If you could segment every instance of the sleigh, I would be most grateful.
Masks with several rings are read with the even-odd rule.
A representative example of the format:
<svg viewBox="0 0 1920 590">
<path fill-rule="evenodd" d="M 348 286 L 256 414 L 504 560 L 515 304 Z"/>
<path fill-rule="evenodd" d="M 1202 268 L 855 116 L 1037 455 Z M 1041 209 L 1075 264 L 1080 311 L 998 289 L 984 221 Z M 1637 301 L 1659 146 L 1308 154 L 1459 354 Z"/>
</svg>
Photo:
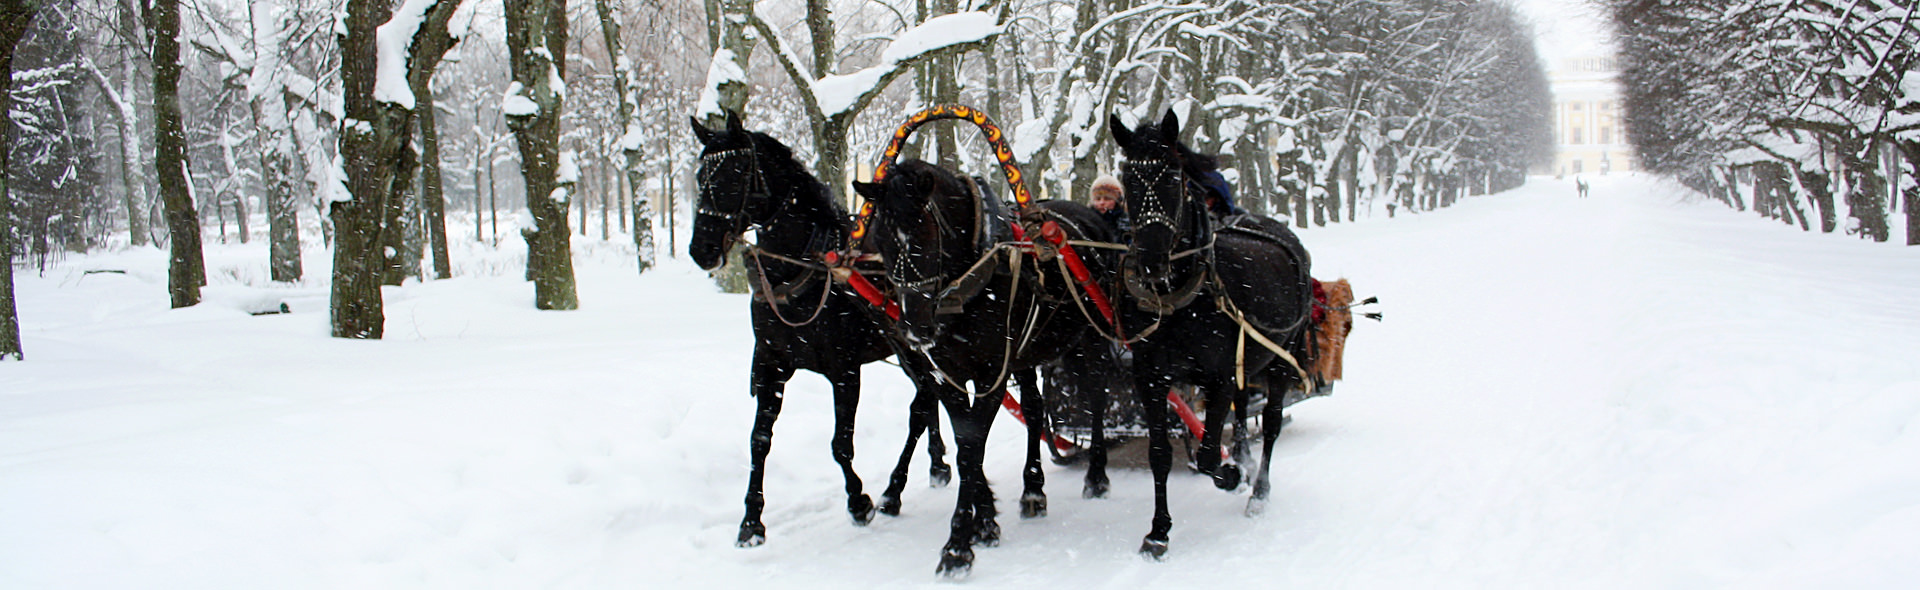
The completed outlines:
<svg viewBox="0 0 1920 590">
<path fill-rule="evenodd" d="M 1042 259 L 1057 259 L 1079 286 L 1081 309 L 1089 321 L 1112 325 L 1105 351 L 1092 351 L 1080 362 L 1059 362 L 1043 368 L 1040 389 L 1046 404 L 1045 437 L 1056 464 L 1074 463 L 1084 450 L 1098 443 L 1110 447 L 1147 436 L 1150 428 L 1130 384 L 1131 358 L 1119 329 L 1115 303 L 1092 277 L 1078 250 L 1048 224 L 1015 224 L 1010 228 L 1020 252 Z M 1315 321 L 1325 324 L 1315 333 L 1320 334 L 1311 387 L 1290 389 L 1277 397 L 1282 409 L 1314 397 L 1329 395 L 1340 374 L 1340 360 L 1347 331 L 1351 329 L 1352 290 L 1344 279 L 1315 286 Z M 1012 197 L 1006 207 L 1028 212 L 1034 200 L 1000 130 L 980 110 L 960 105 L 941 105 L 917 112 L 899 127 L 875 171 L 875 183 L 880 182 L 896 162 L 906 139 L 923 124 L 940 120 L 959 120 L 973 123 L 984 132 L 1005 177 Z M 1191 388 L 1176 387 L 1165 396 L 1172 409 L 1169 425 L 1191 440 L 1200 439 L 1205 427 Z M 892 298 L 851 267 L 858 261 L 872 262 L 851 251 L 836 274 L 880 310 L 897 320 L 901 312 Z M 1243 441 L 1264 427 L 1259 418 L 1272 397 L 1263 386 L 1250 387 L 1245 408 L 1234 408 L 1237 415 L 1253 418 L 1232 420 L 1236 440 Z M 862 207 L 855 224 L 855 240 L 865 233 L 874 206 L 870 201 Z M 1027 415 L 1011 391 L 1003 397 L 1003 407 L 1024 423 Z M 1093 411 L 1095 404 L 1104 404 L 1104 412 Z M 1121 244 L 1086 245 L 1125 248 Z M 1372 298 L 1356 305 L 1375 303 Z"/>
</svg>

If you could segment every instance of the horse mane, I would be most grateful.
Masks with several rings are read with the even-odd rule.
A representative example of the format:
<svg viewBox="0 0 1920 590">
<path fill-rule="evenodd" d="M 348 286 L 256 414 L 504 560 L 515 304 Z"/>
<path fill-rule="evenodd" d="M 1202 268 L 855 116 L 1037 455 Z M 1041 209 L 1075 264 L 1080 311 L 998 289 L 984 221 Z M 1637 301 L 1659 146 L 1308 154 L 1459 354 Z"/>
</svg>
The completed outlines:
<svg viewBox="0 0 1920 590">
<path fill-rule="evenodd" d="M 812 197 L 810 203 L 832 218 L 831 223 L 847 226 L 849 218 L 846 208 L 833 198 L 827 185 L 821 181 L 800 161 L 791 148 L 780 141 L 765 133 L 748 130 L 748 137 L 755 147 L 764 157 L 762 163 L 768 166 L 767 171 L 779 175 L 784 185 L 799 187 L 792 192 L 794 198 Z"/>
<path fill-rule="evenodd" d="M 1186 171 L 1190 177 L 1198 178 L 1204 173 L 1217 171 L 1219 164 L 1216 156 L 1195 151 L 1176 138 L 1168 137 L 1170 142 L 1181 156 L 1185 164 Z"/>
</svg>

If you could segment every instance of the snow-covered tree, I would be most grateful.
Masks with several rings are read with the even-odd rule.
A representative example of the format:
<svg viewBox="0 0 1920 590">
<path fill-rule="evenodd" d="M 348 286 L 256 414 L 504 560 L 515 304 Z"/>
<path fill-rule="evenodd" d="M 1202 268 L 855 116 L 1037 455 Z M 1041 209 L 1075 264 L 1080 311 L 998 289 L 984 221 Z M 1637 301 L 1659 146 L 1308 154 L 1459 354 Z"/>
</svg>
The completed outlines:
<svg viewBox="0 0 1920 590">
<path fill-rule="evenodd" d="M 331 201 L 329 216 L 334 223 L 334 275 L 331 298 L 331 324 L 334 337 L 376 339 L 382 337 L 384 317 L 380 286 L 394 252 L 388 252 L 388 233 L 402 231 L 398 219 L 404 205 L 395 196 L 408 183 L 411 132 L 417 106 L 413 78 L 431 75 L 424 52 L 437 48 L 442 52 L 431 57 L 437 63 L 447 45 L 420 40 L 447 36 L 447 26 L 460 0 L 408 0 L 397 8 L 378 0 L 349 0 L 339 39 L 344 112 L 339 139 L 339 162 L 349 191 L 344 200 Z"/>
<path fill-rule="evenodd" d="M 0 362 L 10 357 L 17 361 L 24 358 L 20 335 L 12 272 L 13 244 L 13 230 L 8 177 L 0 174 Z M 26 33 L 41 4 L 32 0 L 0 0 L 0 113 L 10 113 L 14 54 L 17 44 Z M 7 169 L 10 163 L 8 159 L 12 141 L 9 126 L 0 126 L 0 170 Z"/>
<path fill-rule="evenodd" d="M 567 61 L 568 24 L 565 0 L 506 0 L 507 42 L 513 80 L 505 93 L 502 108 L 519 148 L 528 208 L 535 226 L 522 232 L 528 246 L 528 274 L 535 284 L 535 307 L 547 310 L 570 310 L 578 307 L 566 214 L 579 178 L 579 169 L 572 153 L 561 149 L 560 140 L 566 85 L 563 75 Z"/>
<path fill-rule="evenodd" d="M 179 0 L 152 0 L 144 8 L 154 67 L 153 86 L 155 133 L 155 172 L 170 238 L 169 291 L 173 308 L 188 307 L 200 303 L 200 286 L 206 284 L 200 220 L 195 204 L 186 163 L 187 139 L 179 97 L 182 67 L 180 46 L 181 18 Z"/>
<path fill-rule="evenodd" d="M 43 267 L 52 252 L 84 250 L 105 236 L 106 211 L 112 206 L 101 193 L 89 96 L 94 85 L 84 65 L 81 33 L 67 8 L 41 9 L 25 38 L 14 48 L 12 106 L 8 119 L 13 139 L 6 172 L 13 204 L 14 251 L 37 257 Z"/>
<path fill-rule="evenodd" d="M 1844 211 L 1848 232 L 1882 242 L 1890 237 L 1889 215 L 1902 194 L 1914 198 L 1914 185 L 1896 186 L 1902 163 L 1920 173 L 1920 73 L 1920 17 L 1912 3 L 1898 0 L 1736 0 L 1731 2 L 1614 0 L 1607 3 L 1621 42 L 1627 134 L 1645 168 L 1673 176 L 1736 207 L 1744 206 L 1739 197 L 1751 184 L 1757 212 L 1786 220 L 1806 216 L 1799 203 L 1811 203 L 1823 232 L 1836 231 Z M 1920 245 L 1920 214 L 1908 206 L 1908 243 Z"/>
</svg>

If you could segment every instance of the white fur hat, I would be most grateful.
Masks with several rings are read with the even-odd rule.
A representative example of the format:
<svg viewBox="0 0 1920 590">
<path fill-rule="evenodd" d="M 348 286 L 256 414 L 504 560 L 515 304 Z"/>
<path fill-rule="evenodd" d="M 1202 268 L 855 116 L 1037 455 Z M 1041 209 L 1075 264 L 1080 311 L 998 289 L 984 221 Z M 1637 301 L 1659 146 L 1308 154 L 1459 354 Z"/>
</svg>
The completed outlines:
<svg viewBox="0 0 1920 590">
<path fill-rule="evenodd" d="M 1110 174 L 1102 174 L 1093 181 L 1092 190 L 1098 190 L 1102 188 L 1109 188 L 1117 193 L 1123 192 L 1122 184 L 1116 177 Z"/>
</svg>

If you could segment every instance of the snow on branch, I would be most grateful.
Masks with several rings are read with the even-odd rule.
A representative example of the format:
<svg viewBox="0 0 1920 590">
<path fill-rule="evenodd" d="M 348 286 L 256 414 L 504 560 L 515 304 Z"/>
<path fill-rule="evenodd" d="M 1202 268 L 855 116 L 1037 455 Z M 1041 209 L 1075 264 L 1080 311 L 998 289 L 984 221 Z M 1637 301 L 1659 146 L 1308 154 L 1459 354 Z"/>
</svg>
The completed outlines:
<svg viewBox="0 0 1920 590">
<path fill-rule="evenodd" d="M 503 115 L 511 117 L 528 117 L 538 114 L 540 110 L 539 105 L 526 95 L 526 87 L 517 81 L 512 81 L 504 94 L 501 106 Z"/>
<path fill-rule="evenodd" d="M 882 53 L 879 64 L 849 74 L 823 77 L 814 84 L 814 98 L 822 115 L 830 117 L 853 110 L 863 97 L 879 92 L 882 82 L 890 80 L 894 71 L 932 53 L 968 44 L 981 42 L 1001 33 L 1003 28 L 992 14 L 984 12 L 966 12 L 933 18 L 901 34 Z"/>
<path fill-rule="evenodd" d="M 376 29 L 377 49 L 376 73 L 373 97 L 377 102 L 390 103 L 410 110 L 415 107 L 415 99 L 408 81 L 409 60 L 412 44 L 429 11 L 439 0 L 406 0 L 403 4 L 395 10 L 390 19 Z"/>
<path fill-rule="evenodd" d="M 699 102 L 696 116 L 703 119 L 724 116 L 723 110 L 720 104 L 722 87 L 732 84 L 746 85 L 747 81 L 746 72 L 737 65 L 734 51 L 725 47 L 721 47 L 715 51 L 710 61 L 709 69 Z"/>
</svg>

